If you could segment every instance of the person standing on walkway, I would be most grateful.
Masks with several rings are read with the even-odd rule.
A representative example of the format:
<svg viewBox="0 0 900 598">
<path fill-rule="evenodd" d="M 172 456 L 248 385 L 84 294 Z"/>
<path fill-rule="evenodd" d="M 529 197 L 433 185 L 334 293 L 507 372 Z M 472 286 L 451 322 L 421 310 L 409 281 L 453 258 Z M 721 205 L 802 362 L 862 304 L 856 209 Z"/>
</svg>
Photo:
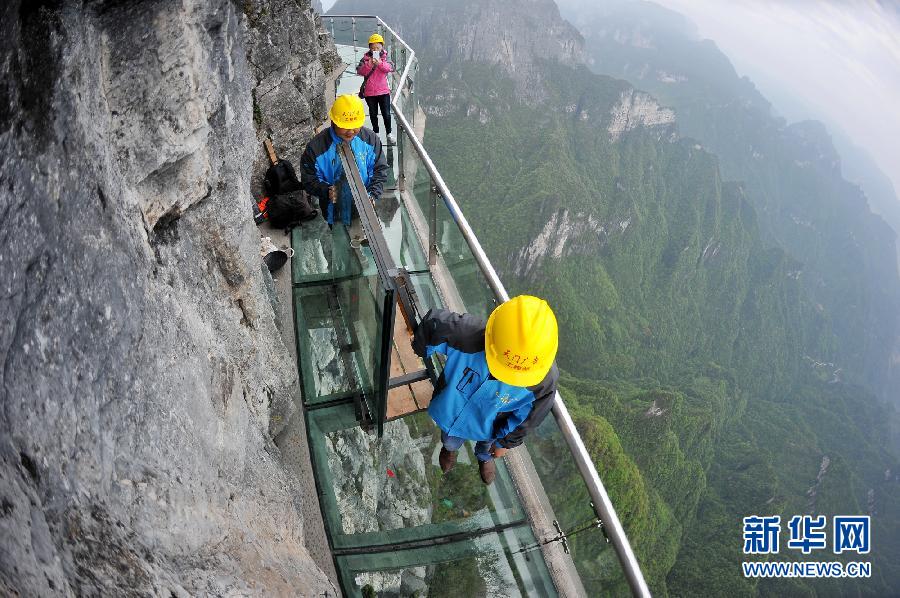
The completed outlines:
<svg viewBox="0 0 900 598">
<path fill-rule="evenodd" d="M 457 452 L 466 440 L 476 441 L 474 450 L 484 484 L 493 483 L 496 470 L 493 459 L 504 456 L 507 450 L 521 444 L 528 432 L 538 426 L 552 408 L 559 373 L 554 360 L 558 346 L 558 326 L 554 313 L 544 300 L 523 294 L 512 299 L 494 309 L 487 322 L 469 314 L 460 314 L 442 309 L 430 309 L 416 329 L 412 345 L 415 353 L 428 360 L 434 352 L 446 355 L 446 362 L 428 409 L 429 414 L 441 430 L 442 447 L 438 460 L 444 473 L 450 472 L 456 462 Z"/>
<path fill-rule="evenodd" d="M 387 75 L 394 70 L 393 64 L 389 61 L 387 53 L 384 49 L 384 38 L 377 33 L 370 35 L 368 42 L 370 51 L 365 54 L 358 64 L 357 73 L 365 78 L 360 93 L 368 105 L 372 128 L 375 133 L 379 133 L 378 115 L 380 110 L 383 119 L 388 144 L 394 144 L 396 140 L 392 133 L 392 124 L 390 110 L 390 91 L 387 81 Z"/>
</svg>

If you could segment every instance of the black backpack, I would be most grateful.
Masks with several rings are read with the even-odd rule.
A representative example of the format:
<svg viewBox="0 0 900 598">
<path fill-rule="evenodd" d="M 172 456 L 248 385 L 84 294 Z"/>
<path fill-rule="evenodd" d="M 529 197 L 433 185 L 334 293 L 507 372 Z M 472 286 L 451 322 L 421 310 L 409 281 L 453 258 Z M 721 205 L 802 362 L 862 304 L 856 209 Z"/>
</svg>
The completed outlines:
<svg viewBox="0 0 900 598">
<path fill-rule="evenodd" d="M 269 197 L 273 197 L 279 194 L 297 191 L 303 188 L 297 177 L 292 163 L 285 159 L 281 159 L 269 167 L 266 172 L 264 182 L 264 186 L 266 193 Z"/>
<path fill-rule="evenodd" d="M 311 206 L 306 192 L 302 190 L 273 195 L 268 200 L 266 212 L 271 227 L 285 229 L 294 227 L 301 222 L 313 219 L 318 215 L 318 211 Z"/>
</svg>

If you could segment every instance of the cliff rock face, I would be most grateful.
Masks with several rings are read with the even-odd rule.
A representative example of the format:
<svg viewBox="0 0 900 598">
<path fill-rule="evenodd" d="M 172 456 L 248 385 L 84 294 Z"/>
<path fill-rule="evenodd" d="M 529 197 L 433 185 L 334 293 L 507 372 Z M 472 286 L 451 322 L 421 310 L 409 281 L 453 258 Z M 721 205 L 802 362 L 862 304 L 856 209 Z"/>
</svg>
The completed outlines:
<svg viewBox="0 0 900 598">
<path fill-rule="evenodd" d="M 612 141 L 618 140 L 624 132 L 640 127 L 652 127 L 670 125 L 675 122 L 675 115 L 672 110 L 660 107 L 658 103 L 649 95 L 632 89 L 628 89 L 622 93 L 620 100 L 611 110 L 612 119 L 607 128 Z"/>
<path fill-rule="evenodd" d="M 266 16 L 250 19 L 260 5 L 225 1 L 163 0 L 156 2 L 6 2 L 0 20 L 0 225 L 0 534 L 0 594 L 40 595 L 335 594 L 336 590 L 310 559 L 302 543 L 302 525 L 270 435 L 270 411 L 290 412 L 297 373 L 279 336 L 258 253 L 259 237 L 250 214 L 251 165 L 258 154 L 252 92 L 259 80 L 247 59 L 248 47 L 261 47 L 252 27 L 270 23 L 272 40 L 280 34 L 307 38 L 307 58 L 288 89 L 272 84 L 273 93 L 292 94 L 281 106 L 311 106 L 309 120 L 323 115 L 319 31 L 272 20 L 281 2 L 266 3 Z M 313 13 L 299 5 L 309 24 Z"/>
<path fill-rule="evenodd" d="M 279 0 L 259 0 L 242 5 L 247 16 L 246 43 L 247 60 L 254 80 L 253 101 L 253 114 L 260 138 L 271 137 L 279 155 L 292 161 L 297 169 L 306 144 L 320 124 L 327 119 L 325 96 L 325 76 L 341 64 L 330 36 L 318 22 L 318 17 L 308 3 Z M 254 153 L 253 183 L 258 184 L 269 161 L 261 150 Z"/>
</svg>

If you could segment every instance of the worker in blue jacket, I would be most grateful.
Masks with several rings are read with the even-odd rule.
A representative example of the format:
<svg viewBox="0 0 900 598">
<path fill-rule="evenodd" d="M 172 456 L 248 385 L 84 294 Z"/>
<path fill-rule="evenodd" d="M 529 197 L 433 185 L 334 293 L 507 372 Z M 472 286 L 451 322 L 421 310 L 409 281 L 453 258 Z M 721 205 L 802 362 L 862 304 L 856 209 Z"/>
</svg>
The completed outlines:
<svg viewBox="0 0 900 598">
<path fill-rule="evenodd" d="M 536 427 L 552 409 L 559 373 L 554 361 L 558 345 L 558 329 L 555 315 L 544 300 L 524 294 L 505 302 L 493 311 L 487 322 L 468 314 L 459 314 L 441 309 L 430 310 L 414 332 L 413 349 L 426 360 L 436 353 L 446 355 L 446 362 L 428 409 L 429 414 L 441 430 L 442 447 L 438 460 L 445 474 L 453 468 L 458 450 L 466 440 L 476 441 L 474 451 L 479 463 L 481 477 L 485 484 L 491 484 L 495 477 L 494 458 L 503 456 L 507 450 L 521 444 L 528 431 Z"/>
<path fill-rule="evenodd" d="M 338 96 L 330 110 L 331 126 L 319 133 L 309 142 L 301 159 L 301 180 L 306 191 L 319 198 L 323 215 L 330 226 L 339 218 L 348 227 L 354 214 L 353 200 L 338 152 L 338 143 L 349 143 L 370 199 L 376 201 L 381 197 L 389 168 L 379 138 L 372 130 L 362 126 L 365 120 L 365 113 L 362 101 L 357 95 Z"/>
</svg>

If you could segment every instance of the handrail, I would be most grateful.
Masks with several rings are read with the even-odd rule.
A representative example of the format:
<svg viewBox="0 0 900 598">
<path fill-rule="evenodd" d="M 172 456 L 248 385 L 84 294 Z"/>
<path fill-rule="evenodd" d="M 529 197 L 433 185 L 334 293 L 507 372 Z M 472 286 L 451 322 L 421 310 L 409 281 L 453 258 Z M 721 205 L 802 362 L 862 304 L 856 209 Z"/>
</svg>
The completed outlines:
<svg viewBox="0 0 900 598">
<path fill-rule="evenodd" d="M 590 495 L 597 513 L 618 556 L 633 594 L 642 597 L 650 597 L 650 591 L 619 519 L 591 458 L 558 391 L 555 395 L 552 412 L 570 449 Z M 394 117 L 406 132 L 416 152 L 421 159 L 461 232 L 498 301 L 505 302 L 510 297 L 449 189 L 407 120 L 400 111 L 394 110 Z"/>
<path fill-rule="evenodd" d="M 636 557 L 601 479 L 569 412 L 557 390 L 554 399 L 552 412 L 567 443 L 592 500 L 596 513 L 601 520 L 620 562 L 633 595 L 643 598 L 651 595 Z M 450 213 L 456 222 L 497 300 L 502 303 L 509 300 L 509 295 L 447 185 L 405 116 L 397 108 L 393 93 L 391 99 L 395 119 L 405 131 L 414 149 L 424 164 Z M 401 89 L 414 58 L 414 51 L 389 27 L 376 15 L 325 15 L 329 17 L 358 18 L 375 18 L 397 38 L 411 53 L 397 88 Z"/>
</svg>

